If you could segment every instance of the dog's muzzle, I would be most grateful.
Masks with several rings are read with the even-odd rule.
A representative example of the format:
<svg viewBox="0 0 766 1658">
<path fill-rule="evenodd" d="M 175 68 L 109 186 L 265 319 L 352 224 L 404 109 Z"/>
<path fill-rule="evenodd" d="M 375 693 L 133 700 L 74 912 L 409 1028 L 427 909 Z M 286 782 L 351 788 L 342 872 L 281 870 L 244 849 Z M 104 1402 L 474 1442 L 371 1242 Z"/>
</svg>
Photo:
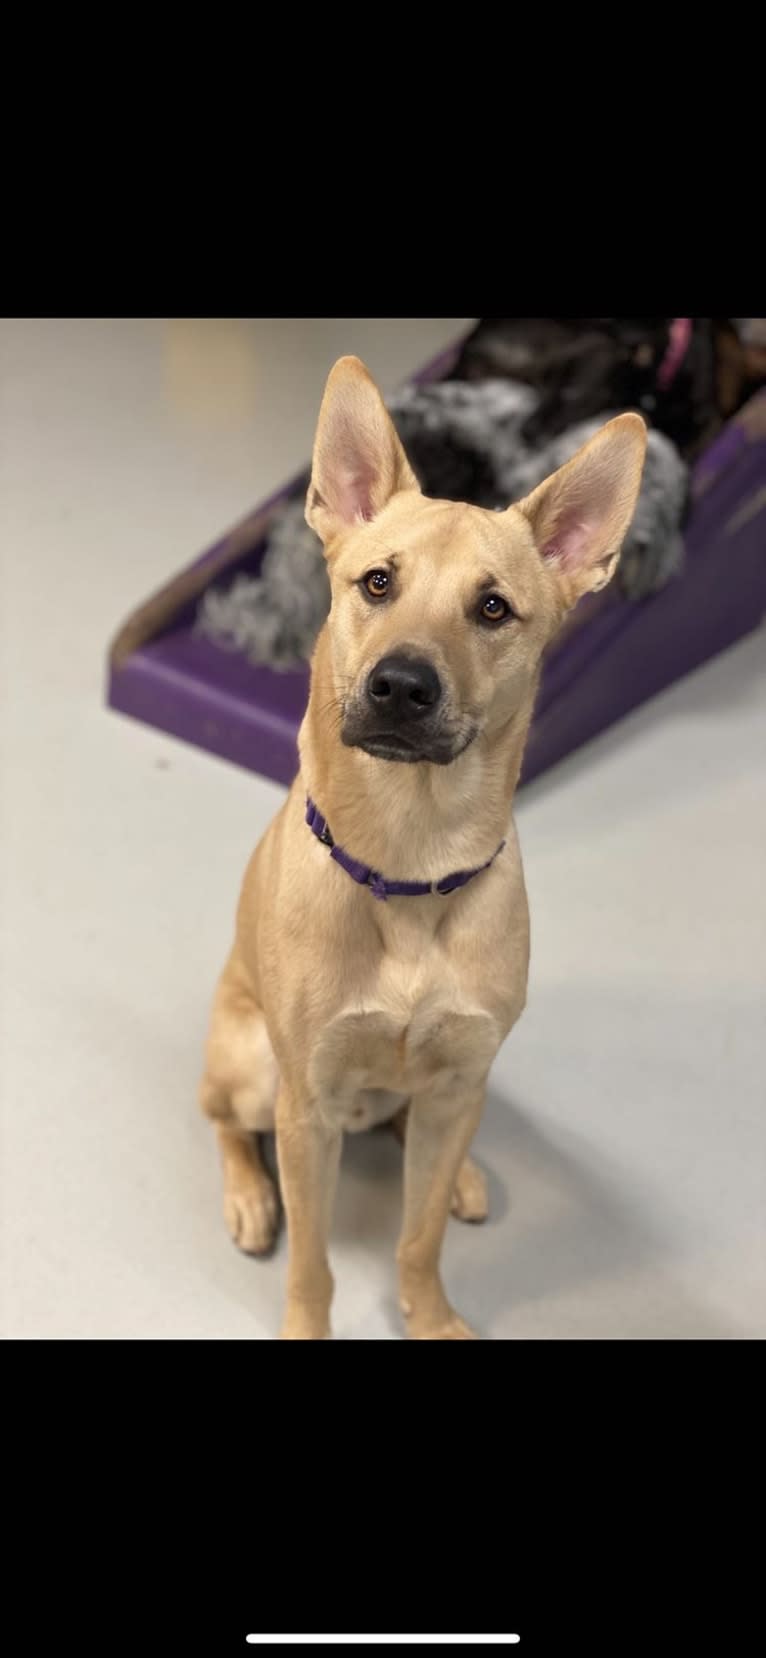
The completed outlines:
<svg viewBox="0 0 766 1658">
<path fill-rule="evenodd" d="M 347 710 L 342 731 L 343 742 L 348 746 L 359 747 L 375 758 L 410 763 L 425 761 L 449 765 L 474 737 L 474 730 L 468 736 L 448 719 L 442 683 L 434 666 L 426 657 L 399 651 L 382 658 L 371 671 L 361 692 Z"/>
</svg>

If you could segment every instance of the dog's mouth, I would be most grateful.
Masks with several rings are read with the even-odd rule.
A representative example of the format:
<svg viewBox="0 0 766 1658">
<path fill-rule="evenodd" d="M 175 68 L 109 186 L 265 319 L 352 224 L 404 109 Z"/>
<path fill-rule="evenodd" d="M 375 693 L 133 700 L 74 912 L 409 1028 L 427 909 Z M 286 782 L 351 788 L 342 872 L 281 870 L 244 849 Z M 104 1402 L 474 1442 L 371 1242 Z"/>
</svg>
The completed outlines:
<svg viewBox="0 0 766 1658">
<path fill-rule="evenodd" d="M 342 739 L 346 746 L 358 748 L 374 758 L 390 762 L 409 763 L 428 763 L 445 766 L 451 764 L 470 747 L 478 734 L 478 727 L 471 727 L 467 732 L 435 734 L 430 740 L 422 730 L 408 734 L 398 731 L 356 730 L 349 724 L 343 728 Z"/>
</svg>

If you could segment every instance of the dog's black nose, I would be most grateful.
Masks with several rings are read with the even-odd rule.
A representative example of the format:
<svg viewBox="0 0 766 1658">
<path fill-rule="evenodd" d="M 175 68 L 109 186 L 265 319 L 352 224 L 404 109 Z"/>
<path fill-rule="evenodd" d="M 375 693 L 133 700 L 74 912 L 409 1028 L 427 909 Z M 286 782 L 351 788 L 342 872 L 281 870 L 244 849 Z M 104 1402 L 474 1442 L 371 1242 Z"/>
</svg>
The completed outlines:
<svg viewBox="0 0 766 1658">
<path fill-rule="evenodd" d="M 435 669 L 426 659 L 399 654 L 392 654 L 381 659 L 371 673 L 368 682 L 368 697 L 375 710 L 397 722 L 418 718 L 432 710 L 441 697 L 441 684 Z"/>
</svg>

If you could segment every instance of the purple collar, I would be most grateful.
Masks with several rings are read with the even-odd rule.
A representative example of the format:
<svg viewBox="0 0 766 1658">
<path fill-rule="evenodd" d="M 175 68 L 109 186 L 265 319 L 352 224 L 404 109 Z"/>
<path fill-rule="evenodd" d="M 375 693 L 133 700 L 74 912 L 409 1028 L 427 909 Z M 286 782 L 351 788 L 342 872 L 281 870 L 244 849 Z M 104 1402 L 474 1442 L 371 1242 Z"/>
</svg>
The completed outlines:
<svg viewBox="0 0 766 1658">
<path fill-rule="evenodd" d="M 374 897 L 384 901 L 391 897 L 403 896 L 408 897 L 436 894 L 444 896 L 464 886 L 493 863 L 506 844 L 505 840 L 501 841 L 496 851 L 486 863 L 474 869 L 455 873 L 435 882 L 417 882 L 389 881 L 370 867 L 353 858 L 334 842 L 325 819 L 311 799 L 307 797 L 306 821 L 315 836 L 325 845 L 331 849 L 330 855 L 358 884 L 368 886 Z"/>
</svg>

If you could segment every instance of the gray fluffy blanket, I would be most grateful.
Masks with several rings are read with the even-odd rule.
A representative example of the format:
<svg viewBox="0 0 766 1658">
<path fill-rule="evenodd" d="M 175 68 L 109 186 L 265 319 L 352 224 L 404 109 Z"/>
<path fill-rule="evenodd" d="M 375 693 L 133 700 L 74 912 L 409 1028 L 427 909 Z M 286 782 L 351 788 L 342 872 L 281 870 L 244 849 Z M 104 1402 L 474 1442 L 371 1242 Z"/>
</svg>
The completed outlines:
<svg viewBox="0 0 766 1658">
<path fill-rule="evenodd" d="M 390 412 L 426 495 L 498 509 L 520 499 L 566 460 L 610 417 L 609 413 L 573 427 L 540 450 L 530 450 L 520 437 L 521 426 L 536 404 L 536 394 L 528 387 L 505 379 L 479 382 L 439 382 L 429 386 L 405 388 L 389 401 Z M 239 574 L 230 585 L 209 589 L 199 608 L 198 627 L 221 645 L 244 652 L 252 661 L 286 669 L 308 659 L 330 605 L 330 591 L 320 543 L 304 521 L 304 494 L 278 508 L 258 577 Z M 625 598 L 636 601 L 663 586 L 680 569 L 683 553 L 681 527 L 688 491 L 688 469 L 669 438 L 651 429 L 638 507 L 624 545 L 618 578 Z"/>
</svg>

